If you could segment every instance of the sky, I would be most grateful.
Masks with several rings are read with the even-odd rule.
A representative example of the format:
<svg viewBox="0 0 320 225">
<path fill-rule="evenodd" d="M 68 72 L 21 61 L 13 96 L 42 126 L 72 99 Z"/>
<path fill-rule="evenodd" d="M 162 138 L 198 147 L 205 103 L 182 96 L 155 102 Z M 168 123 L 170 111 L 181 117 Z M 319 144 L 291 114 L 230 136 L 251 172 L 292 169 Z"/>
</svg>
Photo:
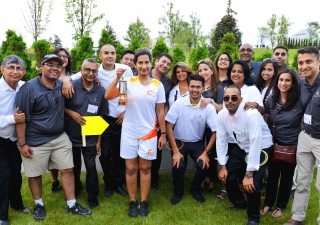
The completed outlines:
<svg viewBox="0 0 320 225">
<path fill-rule="evenodd" d="M 258 27 L 264 26 L 274 13 L 279 17 L 285 15 L 293 24 L 289 32 L 289 36 L 305 28 L 308 21 L 320 21 L 319 16 L 320 11 L 318 6 L 320 5 L 319 0 L 310 0 L 306 2 L 294 0 L 270 0 L 266 1 L 258 0 L 233 0 L 231 7 L 238 14 L 234 17 L 237 19 L 240 30 L 243 34 L 242 39 L 242 43 L 250 43 L 255 45 L 259 42 L 258 33 Z M 100 37 L 101 31 L 107 20 L 114 29 L 118 37 L 122 44 L 127 45 L 123 38 L 126 34 L 129 24 L 136 21 L 137 16 L 141 20 L 150 31 L 150 36 L 152 40 L 156 39 L 160 33 L 164 28 L 158 24 L 158 19 L 165 14 L 167 1 L 141 0 L 122 0 L 118 1 L 100 0 L 95 0 L 99 7 L 95 13 L 105 13 L 105 17 L 94 26 L 91 35 L 96 47 Z M 210 31 L 221 19 L 226 13 L 227 4 L 228 0 L 198 0 L 194 1 L 188 0 L 171 0 L 174 5 L 174 11 L 179 10 L 181 16 L 185 21 L 189 21 L 189 16 L 192 12 L 197 14 L 201 21 L 203 34 L 207 35 Z M 12 29 L 22 36 L 28 47 L 32 45 L 33 40 L 31 34 L 26 31 L 23 15 L 28 13 L 27 0 L 12 0 L 2 3 L 0 17 L 1 24 L 0 29 L 0 43 L 5 40 L 5 33 L 8 29 Z M 65 22 L 65 13 L 64 4 L 65 0 L 53 0 L 53 8 L 50 14 L 50 18 L 51 22 L 46 26 L 47 30 L 41 34 L 40 39 L 48 39 L 55 34 L 59 36 L 62 41 L 63 46 L 72 49 L 74 42 L 72 39 L 73 27 Z"/>
</svg>

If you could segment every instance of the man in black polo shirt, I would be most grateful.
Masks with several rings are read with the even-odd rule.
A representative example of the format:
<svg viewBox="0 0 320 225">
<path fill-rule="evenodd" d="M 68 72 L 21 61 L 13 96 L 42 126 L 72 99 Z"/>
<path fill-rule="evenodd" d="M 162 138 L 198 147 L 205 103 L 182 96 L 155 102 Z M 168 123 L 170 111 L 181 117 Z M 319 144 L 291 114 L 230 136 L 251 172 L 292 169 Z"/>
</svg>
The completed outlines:
<svg viewBox="0 0 320 225">
<path fill-rule="evenodd" d="M 170 66 L 172 62 L 172 58 L 169 54 L 165 53 L 161 53 L 157 58 L 155 61 L 155 67 L 154 67 L 150 70 L 149 75 L 152 78 L 159 80 L 163 85 L 165 90 L 166 100 L 165 109 L 165 113 L 167 113 L 169 107 L 168 106 L 168 101 L 169 93 L 171 89 L 171 85 L 169 79 L 166 74 L 170 68 Z M 152 161 L 151 176 L 151 188 L 155 190 L 159 190 L 159 171 L 161 164 L 162 155 L 162 151 L 158 149 L 157 150 L 157 157 L 156 159 Z M 158 132 L 158 139 L 160 136 L 160 132 Z"/>
<path fill-rule="evenodd" d="M 82 79 L 79 79 L 72 82 L 75 92 L 71 98 L 65 100 L 65 130 L 71 140 L 72 144 L 74 166 L 75 190 L 80 190 L 81 182 L 80 183 L 81 161 L 81 152 L 82 152 L 86 169 L 86 188 L 88 195 L 88 203 L 90 208 L 96 208 L 99 204 L 97 197 L 99 192 L 98 178 L 95 161 L 96 155 L 100 155 L 101 149 L 101 136 L 86 136 L 86 147 L 83 146 L 81 131 L 81 125 L 84 125 L 86 121 L 82 116 L 87 116 L 108 115 L 108 103 L 104 97 L 105 89 L 99 86 L 95 81 L 98 71 L 99 66 L 95 59 L 85 59 L 81 68 Z"/>
<path fill-rule="evenodd" d="M 298 179 L 292 209 L 292 219 L 288 221 L 285 225 L 303 225 L 305 219 L 310 193 L 310 186 L 312 181 L 315 165 L 320 162 L 320 93 L 320 89 L 319 85 L 320 81 L 319 67 L 320 63 L 319 55 L 319 51 L 314 47 L 309 46 L 298 50 L 298 67 L 300 74 L 306 79 L 302 79 L 300 83 L 300 88 L 302 104 L 304 105 L 312 92 L 315 91 L 305 110 L 303 125 L 304 128 L 299 135 L 296 159 L 297 159 Z M 318 171 L 316 184 L 318 192 L 320 192 L 320 172 Z M 320 225 L 320 214 L 317 219 Z"/>
<path fill-rule="evenodd" d="M 126 50 L 121 54 L 120 63 L 128 66 L 132 69 L 132 73 L 135 74 L 135 66 L 133 62 L 134 58 L 135 52 L 131 50 Z"/>
<path fill-rule="evenodd" d="M 245 43 L 241 45 L 238 53 L 239 59 L 247 63 L 247 64 L 250 69 L 250 75 L 253 80 L 256 81 L 259 74 L 260 68 L 262 63 L 260 62 L 253 61 L 252 58 L 253 57 L 255 53 L 252 45 L 248 43 Z"/>
<path fill-rule="evenodd" d="M 70 140 L 64 131 L 64 98 L 62 94 L 62 82 L 58 79 L 62 70 L 63 60 L 56 55 L 52 54 L 44 57 L 42 61 L 41 72 L 37 77 L 25 83 L 20 89 L 16 96 L 16 105 L 26 117 L 26 121 L 22 123 L 16 124 L 16 130 L 20 152 L 22 156 L 25 174 L 28 178 L 29 186 L 35 201 L 34 214 L 34 220 L 39 221 L 44 220 L 46 216 L 44 204 L 42 200 L 42 175 L 49 169 L 58 169 L 61 173 L 61 177 L 66 197 L 67 203 L 66 212 L 81 215 L 90 215 L 91 211 L 82 207 L 75 199 L 73 170 L 72 147 Z"/>
</svg>

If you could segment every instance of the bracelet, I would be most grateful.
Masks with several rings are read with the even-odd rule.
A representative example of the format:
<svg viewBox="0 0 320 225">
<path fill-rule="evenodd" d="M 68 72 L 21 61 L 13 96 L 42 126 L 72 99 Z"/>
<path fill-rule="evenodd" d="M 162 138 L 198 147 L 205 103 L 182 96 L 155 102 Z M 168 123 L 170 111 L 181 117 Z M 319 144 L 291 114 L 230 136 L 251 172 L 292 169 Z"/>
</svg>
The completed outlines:
<svg viewBox="0 0 320 225">
<path fill-rule="evenodd" d="M 209 149 L 205 148 L 204 150 L 205 152 L 209 152 Z"/>
<path fill-rule="evenodd" d="M 166 134 L 166 132 L 160 132 L 161 136 L 163 134 Z"/>
<path fill-rule="evenodd" d="M 18 146 L 21 147 L 22 147 L 28 144 L 25 143 L 21 145 L 19 143 Z"/>
</svg>

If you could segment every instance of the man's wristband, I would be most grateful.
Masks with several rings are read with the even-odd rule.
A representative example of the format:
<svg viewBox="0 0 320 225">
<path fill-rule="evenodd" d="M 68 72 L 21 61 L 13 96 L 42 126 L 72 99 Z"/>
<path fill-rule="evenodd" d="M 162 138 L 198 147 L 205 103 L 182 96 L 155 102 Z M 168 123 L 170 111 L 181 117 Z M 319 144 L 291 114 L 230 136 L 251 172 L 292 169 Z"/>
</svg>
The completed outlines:
<svg viewBox="0 0 320 225">
<path fill-rule="evenodd" d="M 209 155 L 211 154 L 211 150 L 210 150 L 206 148 L 205 149 L 204 151 Z"/>
<path fill-rule="evenodd" d="M 21 147 L 22 147 L 28 144 L 25 143 L 20 145 L 19 143 L 18 146 Z"/>
<path fill-rule="evenodd" d="M 160 132 L 161 136 L 163 134 L 166 134 L 166 132 Z"/>
</svg>

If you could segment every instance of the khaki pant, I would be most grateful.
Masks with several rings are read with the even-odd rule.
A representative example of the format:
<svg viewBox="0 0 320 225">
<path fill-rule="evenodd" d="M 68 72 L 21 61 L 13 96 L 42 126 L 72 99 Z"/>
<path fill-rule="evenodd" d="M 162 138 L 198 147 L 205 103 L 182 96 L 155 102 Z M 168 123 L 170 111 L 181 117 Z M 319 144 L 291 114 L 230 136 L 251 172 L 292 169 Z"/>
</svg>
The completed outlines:
<svg viewBox="0 0 320 225">
<path fill-rule="evenodd" d="M 292 219 L 299 221 L 304 221 L 305 219 L 309 198 L 310 196 L 311 184 L 314 172 L 315 164 L 320 162 L 320 139 L 313 138 L 307 134 L 302 130 L 299 135 L 297 151 L 297 162 L 298 176 L 297 185 L 295 193 L 294 200 L 292 207 Z M 317 174 L 316 187 L 319 193 L 320 193 L 320 170 Z M 320 225 L 320 214 L 317 219 Z M 319 200 L 320 196 L 319 194 Z"/>
</svg>

